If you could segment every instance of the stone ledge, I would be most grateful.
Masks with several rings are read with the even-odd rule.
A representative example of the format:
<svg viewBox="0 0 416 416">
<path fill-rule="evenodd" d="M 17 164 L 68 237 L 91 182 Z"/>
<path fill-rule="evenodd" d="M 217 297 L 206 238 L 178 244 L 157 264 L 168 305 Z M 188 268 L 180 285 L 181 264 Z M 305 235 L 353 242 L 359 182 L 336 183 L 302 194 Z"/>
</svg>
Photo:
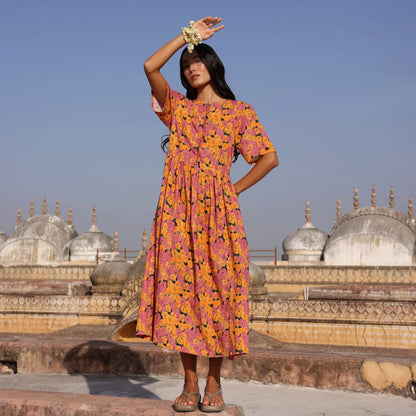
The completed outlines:
<svg viewBox="0 0 416 416">
<path fill-rule="evenodd" d="M 274 345 L 266 343 L 268 337 L 261 336 L 259 340 L 252 343 L 250 354 L 236 358 L 234 361 L 224 360 L 222 374 L 224 378 L 242 381 L 257 381 L 265 383 L 292 385 L 329 389 L 337 389 L 362 392 L 382 392 L 404 396 L 413 396 L 408 384 L 416 381 L 416 350 L 400 350 L 373 348 L 356 348 L 292 344 Z M 179 375 L 183 373 L 178 353 L 165 350 L 147 342 L 117 342 L 101 340 L 92 341 L 69 339 L 52 340 L 45 338 L 28 338 L 16 335 L 0 334 L 0 361 L 15 362 L 18 373 L 58 373 L 81 374 L 140 374 Z M 366 371 L 369 364 L 374 362 L 378 364 L 386 378 L 373 380 L 370 372 Z M 208 368 L 208 359 L 198 360 L 198 371 L 205 373 Z"/>
<path fill-rule="evenodd" d="M 64 393 L 56 393 L 10 390 L 0 390 L 0 416 L 43 416 L 46 414 L 49 416 L 99 416 L 103 415 L 110 416 L 177 416 L 178 414 L 173 410 L 171 401 L 158 400 L 95 395 Z M 229 406 L 222 412 L 216 413 L 220 416 L 243 416 L 243 414 L 238 408 Z M 199 411 L 191 413 L 196 416 L 206 414 Z"/>
</svg>

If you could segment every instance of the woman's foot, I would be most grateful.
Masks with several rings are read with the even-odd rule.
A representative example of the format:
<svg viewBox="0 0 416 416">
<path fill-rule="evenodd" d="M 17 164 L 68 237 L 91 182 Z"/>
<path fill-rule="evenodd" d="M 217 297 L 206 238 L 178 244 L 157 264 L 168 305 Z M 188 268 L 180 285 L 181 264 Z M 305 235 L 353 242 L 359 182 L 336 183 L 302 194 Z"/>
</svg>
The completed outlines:
<svg viewBox="0 0 416 416">
<path fill-rule="evenodd" d="M 206 412 L 218 412 L 224 410 L 225 404 L 222 395 L 222 391 L 220 383 L 215 377 L 209 376 L 208 375 L 206 383 L 205 392 L 201 407 L 201 411 Z"/>
<path fill-rule="evenodd" d="M 189 383 L 185 384 L 184 388 L 181 394 L 176 399 L 174 403 L 181 406 L 187 405 L 191 406 L 198 405 L 200 399 L 198 383 Z"/>
<path fill-rule="evenodd" d="M 200 399 L 199 389 L 198 382 L 198 378 L 196 372 L 196 368 L 197 356 L 185 353 L 181 353 L 181 358 L 184 369 L 185 375 L 185 379 L 184 386 L 183 390 L 181 394 L 175 401 L 173 405 L 174 410 L 180 412 L 188 412 L 192 411 L 197 410 Z"/>
</svg>

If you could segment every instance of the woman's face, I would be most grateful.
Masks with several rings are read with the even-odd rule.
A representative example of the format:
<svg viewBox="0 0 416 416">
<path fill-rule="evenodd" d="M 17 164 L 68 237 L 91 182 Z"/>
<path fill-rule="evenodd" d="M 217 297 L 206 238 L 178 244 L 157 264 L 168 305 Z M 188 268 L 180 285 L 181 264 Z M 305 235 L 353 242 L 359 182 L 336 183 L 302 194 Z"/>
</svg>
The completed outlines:
<svg viewBox="0 0 416 416">
<path fill-rule="evenodd" d="M 211 77 L 206 67 L 200 58 L 197 54 L 195 50 L 193 50 L 192 53 L 185 52 L 183 56 L 182 63 L 183 73 L 186 79 L 192 88 L 198 89 L 205 86 L 211 82 Z"/>
</svg>

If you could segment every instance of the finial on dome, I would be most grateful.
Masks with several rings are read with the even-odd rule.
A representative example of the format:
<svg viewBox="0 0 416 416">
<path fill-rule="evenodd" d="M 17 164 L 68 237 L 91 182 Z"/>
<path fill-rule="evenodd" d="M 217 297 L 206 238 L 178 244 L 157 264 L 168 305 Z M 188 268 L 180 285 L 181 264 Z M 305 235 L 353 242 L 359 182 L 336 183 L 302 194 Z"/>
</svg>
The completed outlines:
<svg viewBox="0 0 416 416">
<path fill-rule="evenodd" d="M 389 204 L 390 208 L 393 209 L 395 208 L 395 200 L 394 189 L 392 185 L 390 189 Z"/>
<path fill-rule="evenodd" d="M 414 209 L 413 202 L 411 194 L 409 197 L 408 208 L 408 215 L 410 219 L 412 219 L 414 214 L 413 207 Z"/>
<path fill-rule="evenodd" d="M 17 215 L 17 225 L 21 225 L 22 219 L 21 214 L 21 210 L 22 209 L 18 208 Z"/>
<path fill-rule="evenodd" d="M 359 204 L 358 189 L 356 186 L 354 192 L 353 204 L 354 206 L 354 210 L 357 210 L 359 208 Z"/>
<path fill-rule="evenodd" d="M 34 215 L 34 202 L 32 198 L 30 205 L 30 217 L 33 217 Z"/>
<path fill-rule="evenodd" d="M 71 226 L 73 222 L 73 215 L 72 206 L 70 206 L 68 216 L 68 222 Z"/>
<path fill-rule="evenodd" d="M 376 189 L 375 185 L 372 186 L 371 201 L 372 207 L 376 207 L 377 200 Z"/>
<path fill-rule="evenodd" d="M 339 196 L 337 199 L 336 212 L 336 216 L 338 221 L 341 217 L 342 215 L 341 208 L 341 204 Z"/>
<path fill-rule="evenodd" d="M 43 215 L 46 215 L 47 213 L 47 208 L 46 195 L 43 200 Z"/>
<path fill-rule="evenodd" d="M 94 204 L 93 208 L 92 223 L 91 229 L 90 227 L 89 232 L 100 232 L 96 224 L 97 224 L 97 217 L 96 208 Z"/>
<path fill-rule="evenodd" d="M 310 211 L 311 213 L 310 205 L 310 201 L 308 200 L 307 199 L 305 211 L 305 215 L 306 223 L 311 223 L 311 216 Z"/>
<path fill-rule="evenodd" d="M 119 250 L 119 246 L 118 231 L 116 230 L 114 234 L 113 250 L 114 252 L 118 252 Z"/>
<path fill-rule="evenodd" d="M 145 228 L 143 229 L 142 240 L 142 250 L 145 251 L 147 250 L 147 233 Z"/>
<path fill-rule="evenodd" d="M 96 226 L 97 222 L 97 217 L 95 204 L 93 207 L 93 211 L 92 222 L 93 226 Z"/>
<path fill-rule="evenodd" d="M 60 214 L 60 205 L 58 197 L 56 200 L 55 210 L 55 214 L 58 218 Z"/>
</svg>

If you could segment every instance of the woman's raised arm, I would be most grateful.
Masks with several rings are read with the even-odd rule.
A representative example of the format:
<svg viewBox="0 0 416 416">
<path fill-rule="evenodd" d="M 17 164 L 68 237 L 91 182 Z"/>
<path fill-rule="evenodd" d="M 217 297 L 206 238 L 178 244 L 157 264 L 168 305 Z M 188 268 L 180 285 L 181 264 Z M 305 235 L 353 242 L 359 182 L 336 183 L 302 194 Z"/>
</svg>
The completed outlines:
<svg viewBox="0 0 416 416">
<path fill-rule="evenodd" d="M 166 82 L 160 70 L 169 59 L 180 49 L 185 46 L 186 43 L 182 34 L 180 34 L 163 46 L 149 58 L 145 61 L 144 68 L 145 72 L 152 90 L 153 94 L 160 103 L 164 103 L 166 95 Z M 221 18 L 213 17 L 206 17 L 199 20 L 192 26 L 197 30 L 203 41 L 213 36 L 213 34 L 222 29 L 224 25 L 213 27 L 221 22 Z"/>
</svg>

